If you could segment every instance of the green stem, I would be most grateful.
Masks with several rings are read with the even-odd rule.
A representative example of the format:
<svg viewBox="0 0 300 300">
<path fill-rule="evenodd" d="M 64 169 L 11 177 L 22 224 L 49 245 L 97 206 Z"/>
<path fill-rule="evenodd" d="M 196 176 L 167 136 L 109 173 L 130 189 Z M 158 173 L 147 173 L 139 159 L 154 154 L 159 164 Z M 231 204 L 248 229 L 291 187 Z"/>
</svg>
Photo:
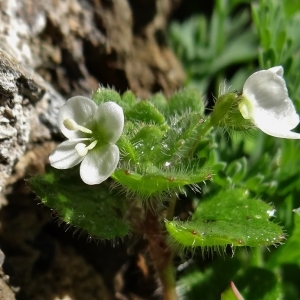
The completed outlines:
<svg viewBox="0 0 300 300">
<path fill-rule="evenodd" d="M 199 136 L 198 143 L 201 139 L 201 137 L 203 137 L 207 132 L 208 131 L 213 127 L 212 122 L 211 124 L 210 118 L 208 118 L 205 123 L 205 125 L 202 129 L 199 134 Z"/>
<path fill-rule="evenodd" d="M 145 219 L 142 226 L 143 232 L 149 243 L 149 251 L 154 265 L 161 283 L 163 298 L 165 300 L 178 300 L 176 293 L 176 286 L 175 273 L 173 265 L 173 252 L 167 243 L 167 236 L 166 231 L 163 225 L 162 219 L 157 212 L 153 207 L 146 209 L 146 214 Z"/>
<path fill-rule="evenodd" d="M 189 153 L 189 157 L 191 157 L 193 156 L 196 149 L 203 137 L 213 126 L 209 117 L 207 120 L 206 118 L 205 124 L 201 129 L 198 134 L 198 139 L 196 140 L 191 148 L 191 151 Z"/>
<path fill-rule="evenodd" d="M 260 247 L 256 247 L 252 249 L 251 264 L 253 266 L 259 267 L 263 267 L 263 257 L 262 248 Z"/>
<path fill-rule="evenodd" d="M 166 219 L 170 221 L 172 221 L 174 216 L 174 212 L 176 204 L 176 203 L 177 198 L 175 194 L 171 199 L 170 198 L 169 205 L 167 211 Z"/>
<path fill-rule="evenodd" d="M 160 276 L 162 284 L 164 288 L 163 290 L 163 294 L 164 300 L 177 300 L 178 298 L 176 292 L 176 282 L 174 274 L 175 273 L 174 268 L 172 261 L 166 266 L 166 267 L 164 271 Z"/>
</svg>

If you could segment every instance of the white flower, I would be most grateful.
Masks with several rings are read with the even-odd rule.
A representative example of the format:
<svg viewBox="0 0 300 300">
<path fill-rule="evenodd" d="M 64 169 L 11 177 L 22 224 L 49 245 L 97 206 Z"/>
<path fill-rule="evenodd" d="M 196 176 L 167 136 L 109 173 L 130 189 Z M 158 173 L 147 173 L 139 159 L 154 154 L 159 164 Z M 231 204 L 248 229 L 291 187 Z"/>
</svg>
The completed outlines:
<svg viewBox="0 0 300 300">
<path fill-rule="evenodd" d="M 266 70 L 259 71 L 251 75 L 246 81 L 243 87 L 243 92 L 239 106 L 240 112 L 245 119 L 249 119 L 261 130 L 267 134 L 276 137 L 294 139 L 300 139 L 300 134 L 290 131 L 298 125 L 299 121 L 299 117 L 291 100 L 289 97 L 285 82 L 283 78 L 283 69 L 280 65 Z"/>
<path fill-rule="evenodd" d="M 80 171 L 80 176 L 85 183 L 91 185 L 100 183 L 107 179 L 114 171 L 119 161 L 119 149 L 115 144 L 122 134 L 124 125 L 124 118 L 123 109 L 117 104 L 113 102 L 106 102 L 99 105 L 99 107 L 90 99 L 80 96 L 76 96 L 69 99 L 63 107 L 61 107 L 58 120 L 61 131 L 69 140 L 62 143 L 53 151 L 49 158 L 51 166 L 58 169 L 67 169 L 73 167 L 81 162 Z"/>
</svg>

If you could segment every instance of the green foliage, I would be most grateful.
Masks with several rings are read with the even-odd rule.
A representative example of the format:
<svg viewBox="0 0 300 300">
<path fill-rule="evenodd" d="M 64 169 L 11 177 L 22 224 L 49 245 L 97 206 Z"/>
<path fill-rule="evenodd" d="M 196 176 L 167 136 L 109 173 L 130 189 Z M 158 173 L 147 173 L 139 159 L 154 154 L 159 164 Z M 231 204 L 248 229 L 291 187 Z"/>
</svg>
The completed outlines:
<svg viewBox="0 0 300 300">
<path fill-rule="evenodd" d="M 138 101 L 127 110 L 125 114 L 127 120 L 123 136 L 118 142 L 123 158 L 118 169 L 112 174 L 112 178 L 129 194 L 136 195 L 144 199 L 148 199 L 153 196 L 160 198 L 164 196 L 170 195 L 174 192 L 179 193 L 184 193 L 184 186 L 189 185 L 198 190 L 198 183 L 207 180 L 211 178 L 211 172 L 209 167 L 204 168 L 204 164 L 205 160 L 201 157 L 195 157 L 194 152 L 201 140 L 201 132 L 205 131 L 206 125 L 203 113 L 204 104 L 201 95 L 195 90 L 186 89 L 178 92 L 172 96 L 168 102 L 161 95 L 154 97 L 148 101 Z"/>
<path fill-rule="evenodd" d="M 250 9 L 242 10 L 235 14 L 233 13 L 239 3 L 244 1 L 231 1 L 217 0 L 212 15 L 209 19 L 203 15 L 197 15 L 185 21 L 181 24 L 177 22 L 172 23 L 169 31 L 170 35 L 169 40 L 176 54 L 182 61 L 187 73 L 187 84 L 197 87 L 203 94 L 209 86 L 213 85 L 213 91 L 217 96 L 220 84 L 224 82 L 225 78 L 226 68 L 235 66 L 236 75 L 229 85 L 240 86 L 242 82 L 246 79 L 249 72 L 245 69 L 245 65 L 250 63 L 257 59 L 257 38 L 252 27 L 248 26 L 250 19 Z M 238 67 L 243 64 L 242 68 Z"/>
<path fill-rule="evenodd" d="M 282 286 L 279 278 L 270 271 L 259 267 L 253 267 L 247 268 L 247 264 L 238 259 L 221 258 L 215 260 L 204 272 L 191 267 L 187 270 L 178 283 L 178 288 L 181 296 L 189 300 L 198 299 L 200 294 L 203 299 L 220 299 L 221 292 L 224 292 L 221 299 L 236 300 L 231 291 L 228 292 L 230 281 L 234 281 L 235 284 L 239 291 L 245 299 L 263 299 L 267 300 L 278 299 L 282 299 Z M 245 267 L 245 271 L 239 268 Z"/>
<path fill-rule="evenodd" d="M 265 300 L 282 299 L 282 287 L 280 283 L 279 279 L 275 274 L 270 271 L 263 268 L 253 267 L 246 270 L 242 275 L 238 276 L 235 282 L 239 289 L 239 290 L 245 299 L 260 299 Z"/>
<path fill-rule="evenodd" d="M 168 105 L 169 109 L 169 114 L 172 115 L 182 115 L 182 112 L 188 111 L 189 112 L 196 112 L 201 115 L 204 113 L 205 104 L 203 98 L 204 97 L 200 95 L 198 90 L 194 89 L 187 89 L 179 91 L 170 97 Z M 198 99 L 198 101 L 196 100 L 194 99 Z"/>
<path fill-rule="evenodd" d="M 69 226 L 73 226 L 81 231 L 85 230 L 90 237 L 104 239 L 112 239 L 118 237 L 123 237 L 128 234 L 129 228 L 129 224 L 124 221 L 125 207 L 125 201 L 120 201 L 119 197 L 110 191 L 108 184 L 101 184 L 101 187 L 97 186 L 89 186 L 82 182 L 75 168 L 68 170 L 58 170 L 51 168 L 46 174 L 38 175 L 30 178 L 29 183 L 31 188 L 40 198 L 43 204 L 44 204 L 52 209 L 56 217 L 63 221 Z"/>
<path fill-rule="evenodd" d="M 276 253 L 270 258 L 268 262 L 268 266 L 271 268 L 275 268 L 279 265 L 284 264 L 296 264 L 299 268 L 300 266 L 300 251 L 295 251 L 295 249 L 299 250 L 300 246 L 300 238 L 299 240 L 300 232 L 300 219 L 299 208 L 294 215 L 294 218 L 295 226 L 293 230 L 291 235 L 289 237 L 284 246 L 280 247 Z"/>
<path fill-rule="evenodd" d="M 230 280 L 233 278 L 238 271 L 240 267 L 240 261 L 236 258 L 222 257 L 212 262 L 205 270 L 201 270 L 195 267 L 196 266 L 191 266 L 184 271 L 181 277 L 178 282 L 178 286 L 179 296 L 184 299 L 194 300 L 199 299 L 199 295 L 201 295 L 202 299 L 220 299 L 221 294 L 229 285 Z"/>
<path fill-rule="evenodd" d="M 215 195 L 200 202 L 193 216 L 191 221 L 184 222 L 174 221 L 166 221 L 166 227 L 172 238 L 177 242 L 185 246 L 195 247 L 198 246 L 204 247 L 209 246 L 225 246 L 229 244 L 233 246 L 248 246 L 255 247 L 263 245 L 273 245 L 281 242 L 285 239 L 284 234 L 280 226 L 268 221 L 274 210 L 274 208 L 264 202 L 259 200 L 249 199 L 247 194 L 244 190 L 234 189 L 230 189 L 221 191 Z"/>
<path fill-rule="evenodd" d="M 122 102 L 121 101 L 121 98 L 118 92 L 114 90 L 109 88 L 99 87 L 97 91 L 94 92 L 92 98 L 97 105 L 99 105 L 104 102 L 112 101 L 118 103 Z M 126 95 L 126 99 L 128 99 L 130 97 Z"/>
<path fill-rule="evenodd" d="M 149 102 L 145 101 L 141 101 L 139 102 L 138 102 L 134 105 L 132 107 L 126 114 L 126 116 L 130 121 L 135 122 L 139 122 L 137 121 L 154 124 L 161 125 L 165 124 L 165 119 L 163 115 L 156 109 L 154 105 L 153 105 Z"/>
</svg>

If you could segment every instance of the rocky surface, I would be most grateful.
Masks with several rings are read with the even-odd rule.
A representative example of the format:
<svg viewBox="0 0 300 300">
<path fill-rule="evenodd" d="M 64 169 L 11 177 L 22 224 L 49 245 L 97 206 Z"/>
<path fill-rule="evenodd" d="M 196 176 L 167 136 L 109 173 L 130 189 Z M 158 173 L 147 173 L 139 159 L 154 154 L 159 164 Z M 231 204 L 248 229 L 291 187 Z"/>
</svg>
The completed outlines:
<svg viewBox="0 0 300 300">
<path fill-rule="evenodd" d="M 59 132 L 56 124 L 56 120 L 58 109 L 64 102 L 63 98 L 48 84 L 38 75 L 31 69 L 24 67 L 15 60 L 8 52 L 0 49 L 0 189 L 2 189 L 6 181 L 11 174 L 13 168 L 16 163 L 24 154 L 26 149 L 32 147 L 34 142 L 40 142 L 51 139 L 51 134 Z"/>
<path fill-rule="evenodd" d="M 117 90 L 124 91 L 129 88 L 142 97 L 148 96 L 151 92 L 162 91 L 166 94 L 170 94 L 181 85 L 184 78 L 183 72 L 176 58 L 166 45 L 165 36 L 166 23 L 171 13 L 177 5 L 178 0 L 91 0 L 43 1 L 37 2 L 33 0 L 6 0 L 1 2 L 0 16 L 3 24 L 0 33 L 9 44 L 13 45 L 15 57 L 34 68 L 62 94 L 68 96 L 80 93 L 88 94 L 98 86 L 99 82 L 104 85 L 115 86 Z"/>
</svg>

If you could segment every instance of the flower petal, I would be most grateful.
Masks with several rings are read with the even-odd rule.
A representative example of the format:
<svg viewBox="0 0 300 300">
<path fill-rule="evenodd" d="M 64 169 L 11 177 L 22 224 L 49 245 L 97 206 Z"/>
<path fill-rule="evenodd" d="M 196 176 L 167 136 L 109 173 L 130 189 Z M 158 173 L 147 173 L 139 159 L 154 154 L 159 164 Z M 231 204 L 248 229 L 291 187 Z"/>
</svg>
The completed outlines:
<svg viewBox="0 0 300 300">
<path fill-rule="evenodd" d="M 299 124 L 299 117 L 291 100 L 288 96 L 286 85 L 284 80 L 281 76 L 284 70 L 280 67 L 275 67 L 269 70 L 263 70 L 255 73 L 248 78 L 245 83 L 243 89 L 243 99 L 240 105 L 242 115 L 246 118 L 250 118 L 261 130 L 272 132 L 277 128 L 282 132 L 288 132 Z"/>
<path fill-rule="evenodd" d="M 293 139 L 300 139 L 300 134 L 293 132 L 289 131 L 289 129 L 285 128 L 282 125 L 280 120 L 274 120 L 274 116 L 272 115 L 270 116 L 264 111 L 263 110 L 259 116 L 259 112 L 255 112 L 257 117 L 255 121 L 255 125 L 261 130 L 267 134 L 275 137 Z M 294 119 L 294 121 L 292 116 L 291 120 L 291 124 L 293 122 L 298 124 L 299 122 L 299 116 L 295 114 Z"/>
<path fill-rule="evenodd" d="M 276 74 L 281 77 L 283 77 L 283 75 L 284 71 L 282 66 L 274 66 L 276 67 L 269 68 L 268 71 L 270 71 Z"/>
<path fill-rule="evenodd" d="M 113 102 L 105 102 L 100 105 L 97 110 L 95 116 L 96 122 L 103 132 L 105 136 L 105 142 L 113 144 L 117 142 L 121 135 L 123 131 L 124 123 L 124 115 L 122 107 L 117 104 Z"/>
<path fill-rule="evenodd" d="M 66 119 L 72 119 L 78 124 L 85 127 L 89 123 L 90 123 L 97 109 L 96 103 L 90 99 L 82 96 L 76 96 L 71 98 L 67 101 L 65 105 L 60 108 L 59 116 L 58 118 L 59 126 L 62 132 L 67 138 L 71 139 L 84 137 L 87 135 L 79 131 L 73 131 L 66 128 L 62 122 Z"/>
<path fill-rule="evenodd" d="M 295 139 L 300 139 L 300 134 L 294 132 L 288 131 L 283 131 L 279 128 L 268 128 L 270 127 L 265 128 L 262 126 L 258 126 L 260 129 L 262 131 L 269 135 L 280 138 Z"/>
<path fill-rule="evenodd" d="M 87 184 L 91 185 L 98 184 L 102 182 L 108 178 L 114 171 L 119 161 L 119 148 L 115 145 L 105 145 L 105 146 L 91 150 L 89 152 L 84 159 L 81 164 L 80 169 L 80 175 L 83 181 Z"/>
<path fill-rule="evenodd" d="M 80 157 L 75 149 L 76 144 L 82 140 L 80 139 L 78 140 L 66 141 L 57 146 L 57 148 L 50 154 L 49 159 L 51 166 L 58 169 L 66 169 L 71 168 L 76 165 L 80 163 L 83 159 L 85 157 Z"/>
</svg>

